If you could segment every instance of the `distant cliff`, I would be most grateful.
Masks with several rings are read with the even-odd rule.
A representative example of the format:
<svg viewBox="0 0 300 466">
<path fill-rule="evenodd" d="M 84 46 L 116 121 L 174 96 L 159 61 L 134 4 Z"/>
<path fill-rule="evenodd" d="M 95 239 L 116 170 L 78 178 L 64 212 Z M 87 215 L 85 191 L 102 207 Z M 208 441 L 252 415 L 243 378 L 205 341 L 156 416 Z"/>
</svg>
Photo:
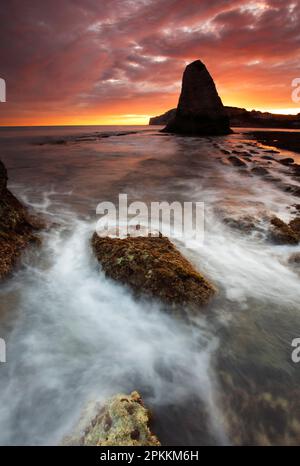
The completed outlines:
<svg viewBox="0 0 300 466">
<path fill-rule="evenodd" d="M 229 117 L 231 126 L 240 127 L 286 128 L 300 128 L 300 113 L 297 115 L 279 115 L 266 112 L 254 111 L 256 110 L 248 111 L 246 109 L 235 107 L 229 107 L 225 107 Z M 166 125 L 175 117 L 176 109 L 172 109 L 161 115 L 150 118 L 149 125 Z"/>
<path fill-rule="evenodd" d="M 149 123 L 149 125 L 165 125 L 169 123 L 175 116 L 176 108 L 175 108 L 173 109 L 172 109 L 159 116 L 155 116 L 150 118 Z"/>
</svg>

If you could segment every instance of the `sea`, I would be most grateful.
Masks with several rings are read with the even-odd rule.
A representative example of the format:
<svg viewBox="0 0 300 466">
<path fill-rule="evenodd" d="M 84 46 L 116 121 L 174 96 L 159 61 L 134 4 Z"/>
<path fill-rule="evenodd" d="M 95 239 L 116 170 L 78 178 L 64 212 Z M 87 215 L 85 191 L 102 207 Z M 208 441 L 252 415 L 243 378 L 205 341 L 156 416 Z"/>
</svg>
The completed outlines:
<svg viewBox="0 0 300 466">
<path fill-rule="evenodd" d="M 75 426 L 86 406 L 96 401 L 102 403 L 115 394 L 139 391 L 153 418 L 152 429 L 163 445 L 176 446 L 225 445 L 293 445 L 300 442 L 300 365 L 292 360 L 293 340 L 300 337 L 300 299 L 299 270 L 289 261 L 292 255 L 300 252 L 300 246 L 275 245 L 268 240 L 269 218 L 275 215 L 288 222 L 293 216 L 297 198 L 279 188 L 274 179 L 291 180 L 286 167 L 263 158 L 270 149 L 254 141 L 247 129 L 236 128 L 232 135 L 206 138 L 176 136 L 159 132 L 161 127 L 139 126 L 83 126 L 79 127 L 34 127 L 0 128 L 0 157 L 7 167 L 10 190 L 33 211 L 46 218 L 50 227 L 41 233 L 42 245 L 27 250 L 14 274 L 0 285 L 0 337 L 6 342 L 6 362 L 0 364 L 0 445 L 59 445 Z M 135 298 L 128 288 L 106 277 L 93 254 L 90 244 L 98 220 L 97 205 L 101 202 L 117 202 L 120 193 L 126 193 L 129 201 L 152 202 L 204 202 L 205 224 L 203 240 L 190 244 L 175 235 L 172 240 L 181 253 L 216 287 L 217 293 L 208 306 L 183 318 L 165 309 L 160 302 L 147 298 Z M 241 153 L 247 166 L 244 170 L 229 164 L 227 156 Z M 269 179 L 251 174 L 251 169 L 258 164 L 270 172 Z M 254 219 L 259 226 L 246 231 L 235 227 L 241 219 L 245 223 Z M 292 157 L 299 163 L 300 155 L 281 150 L 273 158 Z"/>
</svg>

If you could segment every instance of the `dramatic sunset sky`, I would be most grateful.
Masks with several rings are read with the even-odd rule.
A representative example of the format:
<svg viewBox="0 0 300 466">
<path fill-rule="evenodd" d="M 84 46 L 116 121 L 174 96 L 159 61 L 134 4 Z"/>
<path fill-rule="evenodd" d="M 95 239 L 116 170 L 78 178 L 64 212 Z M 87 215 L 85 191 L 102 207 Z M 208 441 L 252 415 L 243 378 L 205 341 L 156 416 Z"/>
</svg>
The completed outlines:
<svg viewBox="0 0 300 466">
<path fill-rule="evenodd" d="M 204 62 L 215 80 L 219 93 L 225 104 L 253 109 L 299 113 L 300 109 L 291 99 L 291 81 L 300 76 L 300 17 L 299 0 L 267 0 L 263 1 L 221 0 L 0 0 L 0 77 L 7 81 L 7 103 L 0 103 L 0 125 L 121 124 L 146 124 L 150 115 L 156 115 L 176 106 L 183 69 L 187 63 L 199 58 Z"/>
</svg>

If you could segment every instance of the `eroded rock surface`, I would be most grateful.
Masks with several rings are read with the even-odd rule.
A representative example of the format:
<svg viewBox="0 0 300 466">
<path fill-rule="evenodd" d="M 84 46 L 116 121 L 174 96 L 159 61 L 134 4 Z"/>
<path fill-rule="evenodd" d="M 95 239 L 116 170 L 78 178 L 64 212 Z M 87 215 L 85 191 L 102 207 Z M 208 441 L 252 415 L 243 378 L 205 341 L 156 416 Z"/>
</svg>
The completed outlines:
<svg viewBox="0 0 300 466">
<path fill-rule="evenodd" d="M 9 275 L 18 261 L 23 250 L 31 243 L 40 241 L 37 235 L 38 230 L 42 228 L 43 223 L 29 214 L 28 210 L 21 203 L 7 188 L 7 172 L 4 165 L 0 160 L 0 259 L 0 280 Z"/>
<path fill-rule="evenodd" d="M 290 222 L 290 224 L 287 224 L 283 221 L 277 217 L 273 217 L 270 222 L 271 224 L 270 234 L 270 238 L 273 242 L 277 244 L 296 245 L 298 244 L 300 239 L 300 235 L 296 228 L 299 226 L 298 223 L 294 225 L 293 221 Z"/>
<path fill-rule="evenodd" d="M 150 411 L 146 408 L 140 395 L 136 390 L 129 395 L 119 394 L 113 397 L 102 406 L 98 406 L 92 416 L 88 412 L 84 412 L 79 422 L 74 431 L 71 435 L 64 438 L 62 444 L 66 446 L 76 445 L 87 446 L 160 446 L 160 442 L 150 429 L 151 419 Z M 85 417 L 89 417 L 88 421 Z"/>
<path fill-rule="evenodd" d="M 107 276 L 129 286 L 138 295 L 144 294 L 153 296 L 170 305 L 188 305 L 193 308 L 206 305 L 215 292 L 214 286 L 207 280 L 189 263 L 166 237 L 136 237 L 123 239 L 106 237 L 99 237 L 96 232 L 92 238 L 92 247 L 97 258 Z"/>
<path fill-rule="evenodd" d="M 186 68 L 183 75 L 181 94 L 175 115 L 167 125 L 163 131 L 188 135 L 225 135 L 231 133 L 229 122 L 229 118 L 217 91 L 213 80 L 205 66 L 199 59 L 189 64 Z"/>
</svg>

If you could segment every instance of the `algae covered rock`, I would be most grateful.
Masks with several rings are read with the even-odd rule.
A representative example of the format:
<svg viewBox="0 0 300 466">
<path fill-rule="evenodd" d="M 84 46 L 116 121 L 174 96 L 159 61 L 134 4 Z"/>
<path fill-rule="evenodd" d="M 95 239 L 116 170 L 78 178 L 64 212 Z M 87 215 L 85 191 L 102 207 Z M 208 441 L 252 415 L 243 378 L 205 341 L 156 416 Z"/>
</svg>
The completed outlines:
<svg viewBox="0 0 300 466">
<path fill-rule="evenodd" d="M 167 237 L 159 237 L 143 236 L 122 239 L 107 237 L 99 237 L 96 232 L 92 238 L 92 247 L 97 258 L 107 276 L 129 286 L 137 295 L 145 294 L 158 298 L 165 303 L 172 305 L 188 305 L 193 308 L 207 304 L 215 292 L 214 286 L 198 272 L 194 268 L 181 254 L 170 241 Z"/>
<path fill-rule="evenodd" d="M 8 275 L 16 264 L 22 252 L 30 243 L 39 241 L 36 232 L 43 226 L 42 222 L 31 216 L 28 211 L 7 188 L 7 172 L 4 165 L 0 160 L 0 259 L 0 280 Z"/>
<path fill-rule="evenodd" d="M 134 391 L 129 395 L 119 394 L 110 399 L 100 410 L 92 420 L 89 426 L 86 428 L 85 433 L 81 440 L 81 444 L 87 446 L 160 446 L 160 442 L 150 429 L 150 412 L 144 405 L 141 397 L 138 392 Z"/>
</svg>

